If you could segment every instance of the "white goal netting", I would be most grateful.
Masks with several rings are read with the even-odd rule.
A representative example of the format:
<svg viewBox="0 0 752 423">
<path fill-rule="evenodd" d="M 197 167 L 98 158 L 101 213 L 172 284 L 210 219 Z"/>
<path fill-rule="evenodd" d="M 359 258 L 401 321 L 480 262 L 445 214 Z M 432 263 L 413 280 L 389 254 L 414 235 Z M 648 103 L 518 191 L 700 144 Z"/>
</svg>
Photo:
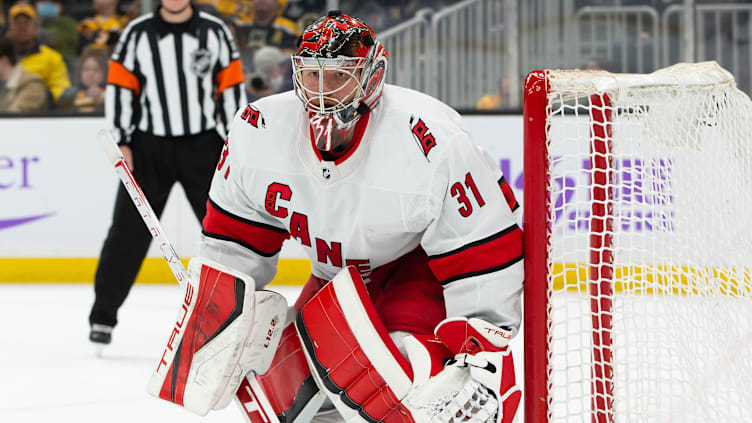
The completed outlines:
<svg viewBox="0 0 752 423">
<path fill-rule="evenodd" d="M 550 422 L 752 422 L 752 101 L 736 87 L 733 77 L 713 62 L 677 65 L 648 75 L 615 75 L 602 72 L 546 71 L 548 93 L 546 144 L 547 153 L 548 219 L 548 412 Z"/>
</svg>

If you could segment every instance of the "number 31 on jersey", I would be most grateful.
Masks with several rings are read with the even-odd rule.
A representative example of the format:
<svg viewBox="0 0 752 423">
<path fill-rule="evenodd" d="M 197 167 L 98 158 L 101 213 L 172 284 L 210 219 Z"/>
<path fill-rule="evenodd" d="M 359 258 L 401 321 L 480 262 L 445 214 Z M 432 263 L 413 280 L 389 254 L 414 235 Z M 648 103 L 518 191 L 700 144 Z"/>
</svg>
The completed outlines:
<svg viewBox="0 0 752 423">
<path fill-rule="evenodd" d="M 478 190 L 470 172 L 465 175 L 464 185 L 460 182 L 456 182 L 451 186 L 450 191 L 452 197 L 456 198 L 460 206 L 458 209 L 459 214 L 463 217 L 467 218 L 473 213 L 473 206 L 472 202 L 468 196 L 466 189 L 469 190 L 479 207 L 483 207 L 485 205 L 485 201 Z"/>
</svg>

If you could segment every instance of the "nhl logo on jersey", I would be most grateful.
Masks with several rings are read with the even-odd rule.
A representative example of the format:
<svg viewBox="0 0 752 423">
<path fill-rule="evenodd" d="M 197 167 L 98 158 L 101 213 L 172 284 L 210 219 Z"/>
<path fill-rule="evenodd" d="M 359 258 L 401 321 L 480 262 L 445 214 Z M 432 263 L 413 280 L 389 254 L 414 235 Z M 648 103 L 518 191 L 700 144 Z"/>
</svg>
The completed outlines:
<svg viewBox="0 0 752 423">
<path fill-rule="evenodd" d="M 191 53 L 191 65 L 190 67 L 194 74 L 200 77 L 204 77 L 208 74 L 211 67 L 211 52 L 207 49 L 197 49 Z"/>
<path fill-rule="evenodd" d="M 411 115 L 410 119 L 411 133 L 421 148 L 423 153 L 428 161 L 428 155 L 432 148 L 434 148 L 437 144 L 435 139 L 429 128 L 426 125 L 421 119 Z"/>
<path fill-rule="evenodd" d="M 325 179 L 329 179 L 331 176 L 331 170 L 328 168 L 322 168 L 322 177 Z"/>
</svg>

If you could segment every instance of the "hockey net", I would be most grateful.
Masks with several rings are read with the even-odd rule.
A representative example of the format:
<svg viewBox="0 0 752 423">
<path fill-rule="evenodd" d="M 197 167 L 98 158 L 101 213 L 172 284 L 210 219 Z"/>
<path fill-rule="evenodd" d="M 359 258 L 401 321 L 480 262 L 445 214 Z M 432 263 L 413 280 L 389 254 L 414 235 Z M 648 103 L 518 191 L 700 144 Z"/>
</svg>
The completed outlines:
<svg viewBox="0 0 752 423">
<path fill-rule="evenodd" d="M 733 76 L 713 62 L 677 65 L 646 75 L 627 75 L 593 71 L 540 71 L 529 74 L 525 89 L 525 153 L 524 220 L 526 256 L 525 316 L 526 418 L 527 422 L 736 422 L 752 420 L 752 101 L 736 87 Z"/>
</svg>

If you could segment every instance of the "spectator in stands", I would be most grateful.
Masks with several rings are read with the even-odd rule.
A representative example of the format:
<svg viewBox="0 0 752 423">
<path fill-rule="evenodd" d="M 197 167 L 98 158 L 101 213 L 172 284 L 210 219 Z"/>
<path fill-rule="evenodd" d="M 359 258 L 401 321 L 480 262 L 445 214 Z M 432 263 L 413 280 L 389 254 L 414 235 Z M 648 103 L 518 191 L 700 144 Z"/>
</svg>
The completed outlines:
<svg viewBox="0 0 752 423">
<path fill-rule="evenodd" d="M 93 8 L 95 12 L 94 16 L 83 19 L 78 25 L 78 32 L 81 39 L 79 51 L 83 51 L 88 46 L 107 48 L 111 52 L 118 40 L 120 34 L 127 22 L 127 16 L 117 13 L 118 0 L 93 0 Z"/>
<path fill-rule="evenodd" d="M 509 101 L 510 95 L 510 80 L 509 75 L 503 75 L 499 80 L 498 90 L 496 92 L 484 95 L 476 104 L 476 109 L 481 110 L 497 110 L 508 109 L 512 106 Z"/>
<path fill-rule="evenodd" d="M 246 24 L 238 24 L 239 48 L 242 54 L 252 54 L 262 46 L 269 45 L 291 53 L 296 49 L 298 34 L 295 23 L 288 19 L 281 16 L 284 8 L 280 0 L 253 0 L 253 22 Z"/>
<path fill-rule="evenodd" d="M 122 27 L 126 27 L 128 23 L 135 19 L 143 14 L 141 8 L 141 2 L 139 1 L 133 0 L 126 6 L 125 11 L 125 23 Z"/>
<path fill-rule="evenodd" d="M 297 28 L 297 33 L 302 33 L 305 28 L 310 25 L 314 23 L 322 15 L 326 12 L 325 10 L 322 12 L 313 11 L 311 12 L 307 12 L 303 14 L 296 20 Z"/>
<path fill-rule="evenodd" d="M 104 111 L 104 102 L 109 55 L 109 50 L 100 47 L 90 46 L 84 50 L 79 61 L 78 82 L 75 95 L 70 105 L 65 105 L 76 109 L 80 112 L 87 112 Z"/>
<path fill-rule="evenodd" d="M 256 71 L 254 72 L 246 73 L 246 82 L 248 101 L 254 101 L 259 98 L 293 89 L 292 78 L 291 55 L 285 53 L 276 47 L 270 46 L 264 46 L 255 52 L 253 59 Z"/>
<path fill-rule="evenodd" d="M 59 0 L 40 0 L 35 3 L 36 12 L 41 22 L 38 37 L 40 43 L 50 46 L 62 55 L 67 65 L 71 66 L 78 57 L 78 45 L 79 41 L 77 33 L 77 24 L 76 20 L 69 16 L 63 15 L 63 3 Z"/>
<path fill-rule="evenodd" d="M 27 70 L 40 76 L 51 94 L 53 102 L 57 102 L 71 86 L 67 67 L 61 54 L 50 47 L 40 43 L 37 39 L 38 26 L 36 20 L 36 12 L 33 6 L 27 3 L 18 3 L 10 8 L 8 34 L 13 43 L 16 55 L 21 65 Z"/>
<path fill-rule="evenodd" d="M 5 38 L 0 38 L 0 113 L 23 113 L 43 111 L 47 108 L 47 91 L 43 81 L 39 76 L 27 71 L 17 64 L 12 41 Z"/>
<path fill-rule="evenodd" d="M 379 1 L 359 1 L 354 3 L 358 6 L 354 6 L 351 13 L 368 22 L 371 27 L 374 31 L 379 32 L 389 27 L 391 23 L 387 9 Z"/>
<path fill-rule="evenodd" d="M 448 5 L 457 2 L 449 0 L 383 0 L 375 1 L 341 0 L 340 4 L 343 9 L 347 6 L 353 8 L 354 12 L 365 18 L 372 15 L 379 20 L 378 26 L 385 28 L 395 25 L 414 16 L 417 11 L 424 8 L 430 8 L 434 10 L 438 10 Z M 370 26 L 374 27 L 374 23 Z"/>
<path fill-rule="evenodd" d="M 253 0 L 195 0 L 199 10 L 204 10 L 209 11 L 219 17 L 224 17 L 229 19 L 237 24 L 250 24 L 253 19 Z"/>
<path fill-rule="evenodd" d="M 314 22 L 323 14 L 326 12 L 327 2 L 326 0 L 288 0 L 285 2 L 281 2 L 281 4 L 286 3 L 282 16 L 296 23 L 296 32 L 301 33 L 305 27 Z"/>
<path fill-rule="evenodd" d="M 226 24 L 230 21 L 234 24 L 248 26 L 253 24 L 255 15 L 254 0 L 195 0 L 198 9 L 206 11 L 224 19 Z M 326 6 L 326 0 L 279 0 L 277 1 L 282 11 L 280 16 L 288 20 L 294 24 L 294 33 L 299 34 L 304 27 L 318 19 L 325 10 Z M 245 43 L 240 43 L 240 47 L 244 47 Z"/>
</svg>

